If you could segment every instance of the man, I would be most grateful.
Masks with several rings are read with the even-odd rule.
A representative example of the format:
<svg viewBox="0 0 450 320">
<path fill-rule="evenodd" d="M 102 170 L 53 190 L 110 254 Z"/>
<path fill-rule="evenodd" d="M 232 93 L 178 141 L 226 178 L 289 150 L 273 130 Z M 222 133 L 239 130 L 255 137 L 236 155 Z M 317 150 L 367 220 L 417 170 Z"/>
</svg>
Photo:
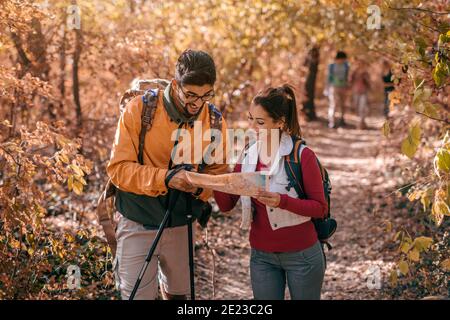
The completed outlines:
<svg viewBox="0 0 450 320">
<path fill-rule="evenodd" d="M 158 93 L 156 108 L 151 128 L 146 134 L 143 155 L 143 165 L 138 163 L 138 147 L 143 105 L 142 96 L 138 96 L 129 102 L 119 120 L 110 160 L 107 166 L 107 173 L 118 190 L 116 201 L 118 223 L 116 232 L 117 246 L 115 273 L 117 283 L 123 299 L 128 299 L 132 291 L 142 266 L 164 215 L 167 203 L 168 190 L 164 180 L 175 164 L 172 156 L 173 148 L 177 143 L 172 140 L 173 134 L 184 130 L 190 133 L 192 146 L 194 146 L 194 121 L 201 121 L 203 133 L 210 128 L 209 102 L 214 96 L 214 86 L 216 79 L 216 71 L 213 59 L 203 51 L 185 50 L 177 61 L 175 76 L 165 90 Z M 193 215 L 199 217 L 202 205 L 212 194 L 212 190 L 194 188 L 187 180 L 186 171 L 180 170 L 170 181 L 168 187 L 185 192 L 178 200 L 169 220 L 169 225 L 164 231 L 156 249 L 155 253 L 134 299 L 156 299 L 158 291 L 158 268 L 162 296 L 166 299 L 185 299 L 190 290 L 187 223 L 186 218 L 186 197 L 192 197 Z M 202 172 L 210 174 L 227 173 L 227 165 L 224 161 L 205 165 Z M 221 139 L 225 140 L 226 121 L 222 121 Z M 209 143 L 200 137 L 203 152 Z M 200 166 L 192 161 L 196 170 Z"/>
<path fill-rule="evenodd" d="M 348 86 L 349 67 L 346 53 L 342 51 L 338 51 L 335 58 L 335 62 L 328 66 L 328 70 L 327 85 L 329 101 L 328 120 L 328 124 L 329 128 L 335 128 L 340 125 L 341 126 L 345 125 L 344 117 L 345 111 L 345 105 L 347 96 Z M 341 116 L 339 122 L 335 124 L 335 114 L 336 108 L 340 110 Z"/>
</svg>

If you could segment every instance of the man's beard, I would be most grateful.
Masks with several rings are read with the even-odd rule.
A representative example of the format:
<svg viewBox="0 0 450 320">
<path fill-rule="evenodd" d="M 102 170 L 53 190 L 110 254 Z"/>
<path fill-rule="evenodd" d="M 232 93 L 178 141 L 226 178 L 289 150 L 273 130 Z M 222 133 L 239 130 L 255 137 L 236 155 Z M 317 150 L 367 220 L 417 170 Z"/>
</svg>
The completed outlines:
<svg viewBox="0 0 450 320">
<path fill-rule="evenodd" d="M 185 105 L 177 95 L 174 96 L 175 104 L 180 111 L 188 118 L 194 116 L 198 114 L 202 108 L 203 104 L 199 107 L 195 107 L 195 105 L 191 103 L 186 103 Z M 192 110 L 192 114 L 191 112 Z"/>
<path fill-rule="evenodd" d="M 188 103 L 184 105 L 184 110 L 187 115 L 192 116 L 197 115 L 200 111 L 202 107 L 203 106 L 198 106 L 198 107 L 193 104 Z"/>
</svg>

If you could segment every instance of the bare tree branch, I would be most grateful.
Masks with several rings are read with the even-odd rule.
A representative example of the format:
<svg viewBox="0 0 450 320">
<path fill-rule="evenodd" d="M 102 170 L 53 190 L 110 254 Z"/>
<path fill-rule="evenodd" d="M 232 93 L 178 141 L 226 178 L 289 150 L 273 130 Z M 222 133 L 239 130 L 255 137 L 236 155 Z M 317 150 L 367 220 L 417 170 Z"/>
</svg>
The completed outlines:
<svg viewBox="0 0 450 320">
<path fill-rule="evenodd" d="M 442 123 L 450 124 L 450 121 L 445 119 L 436 118 L 423 113 L 418 111 L 416 111 L 416 114 L 419 114 L 424 116 L 430 119 L 437 121 L 444 122 Z"/>
</svg>

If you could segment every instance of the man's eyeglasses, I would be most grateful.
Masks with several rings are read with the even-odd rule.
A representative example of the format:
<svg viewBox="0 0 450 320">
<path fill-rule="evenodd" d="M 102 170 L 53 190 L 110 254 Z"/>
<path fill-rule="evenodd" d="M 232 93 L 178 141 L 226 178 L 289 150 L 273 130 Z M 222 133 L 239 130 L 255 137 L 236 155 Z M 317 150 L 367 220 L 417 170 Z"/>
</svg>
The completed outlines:
<svg viewBox="0 0 450 320">
<path fill-rule="evenodd" d="M 204 95 L 203 96 L 199 96 L 195 94 L 190 93 L 186 93 L 181 86 L 182 85 L 177 86 L 179 87 L 184 96 L 188 102 L 194 103 L 199 99 L 200 99 L 204 102 L 206 102 L 212 100 L 215 96 L 215 94 L 213 90 L 212 90 L 208 92 Z"/>
</svg>

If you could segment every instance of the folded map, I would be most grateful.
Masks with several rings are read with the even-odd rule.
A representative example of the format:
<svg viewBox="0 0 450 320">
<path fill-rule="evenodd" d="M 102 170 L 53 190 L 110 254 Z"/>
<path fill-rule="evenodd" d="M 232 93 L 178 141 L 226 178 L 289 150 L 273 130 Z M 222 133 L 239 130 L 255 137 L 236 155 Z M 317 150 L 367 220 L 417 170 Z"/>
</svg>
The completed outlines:
<svg viewBox="0 0 450 320">
<path fill-rule="evenodd" d="M 246 196 L 255 196 L 259 189 L 266 189 L 268 172 L 262 171 L 256 172 L 232 173 L 217 175 L 213 175 L 191 172 L 187 172 L 187 178 L 192 185 L 196 187 L 206 188 L 231 194 Z"/>
</svg>

